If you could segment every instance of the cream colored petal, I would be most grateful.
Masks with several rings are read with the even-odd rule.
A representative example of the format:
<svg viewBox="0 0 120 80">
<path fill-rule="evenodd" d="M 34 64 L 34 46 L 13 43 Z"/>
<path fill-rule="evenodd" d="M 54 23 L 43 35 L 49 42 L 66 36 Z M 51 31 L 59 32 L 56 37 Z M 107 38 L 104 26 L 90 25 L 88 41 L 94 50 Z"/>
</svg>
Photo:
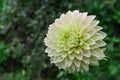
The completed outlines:
<svg viewBox="0 0 120 80">
<path fill-rule="evenodd" d="M 91 54 L 89 50 L 84 50 L 82 54 L 86 57 L 90 57 Z"/>
<path fill-rule="evenodd" d="M 62 24 L 62 20 L 58 19 L 55 19 L 55 24 L 57 25 L 61 25 Z"/>
<path fill-rule="evenodd" d="M 89 34 L 92 36 L 96 34 L 97 31 L 95 29 L 91 29 L 88 33 Z"/>
<path fill-rule="evenodd" d="M 56 56 L 60 56 L 61 54 L 56 52 L 56 51 L 49 48 L 48 48 L 44 51 L 49 54 L 47 55 L 50 57 Z"/>
<path fill-rule="evenodd" d="M 80 68 L 81 70 L 80 66 L 79 68 L 76 68 L 76 72 L 80 72 Z"/>
<path fill-rule="evenodd" d="M 59 63 L 57 63 L 54 65 L 58 67 L 58 69 L 62 69 L 62 65 L 61 67 Z"/>
<path fill-rule="evenodd" d="M 89 50 L 90 48 L 89 44 L 88 44 L 84 42 L 81 46 L 83 49 Z"/>
<path fill-rule="evenodd" d="M 99 40 L 95 42 L 97 43 L 95 44 L 90 46 L 91 50 L 92 49 L 105 46 L 106 44 L 103 40 Z"/>
<path fill-rule="evenodd" d="M 93 15 L 89 15 L 91 16 L 87 16 L 86 21 L 87 22 L 91 23 L 95 18 L 97 16 Z"/>
<path fill-rule="evenodd" d="M 47 35 L 46 39 L 47 37 L 49 41 L 50 39 L 51 42 L 56 44 L 57 40 L 57 39 L 56 35 L 55 35 L 51 37 Z M 50 35 L 50 34 L 49 33 L 49 35 Z"/>
<path fill-rule="evenodd" d="M 99 66 L 98 59 L 96 57 L 92 56 L 90 58 L 90 65 L 97 66 Z"/>
<path fill-rule="evenodd" d="M 97 20 L 93 20 L 91 23 L 91 27 L 94 27 L 98 25 L 99 21 Z"/>
<path fill-rule="evenodd" d="M 66 57 L 65 60 L 65 65 L 68 67 L 70 67 L 72 63 L 72 60 L 68 58 L 70 57 Z"/>
<path fill-rule="evenodd" d="M 75 10 L 77 11 L 70 12 L 72 11 L 68 11 L 66 14 L 66 16 L 68 20 L 66 21 L 68 21 L 67 24 L 68 27 L 72 27 L 77 26 L 77 24 L 79 20 L 78 21 L 79 17 L 79 11 Z M 68 17 L 69 17 L 69 18 L 68 19 Z"/>
<path fill-rule="evenodd" d="M 73 70 L 74 71 L 76 71 L 76 65 L 74 64 L 72 64 L 71 67 Z"/>
<path fill-rule="evenodd" d="M 46 48 L 45 51 L 47 53 L 51 52 L 51 49 L 50 48 Z"/>
<path fill-rule="evenodd" d="M 100 47 L 107 45 L 106 44 L 103 40 L 100 40 L 96 41 L 96 44 L 99 44 Z"/>
<path fill-rule="evenodd" d="M 86 27 L 84 31 L 85 32 L 86 32 L 90 31 L 93 27 L 90 26 L 91 22 L 93 21 L 96 16 L 92 15 L 91 16 L 87 16 L 86 21 L 85 19 L 86 23 Z"/>
<path fill-rule="evenodd" d="M 79 68 L 80 66 L 80 60 L 76 59 L 73 60 L 73 61 L 75 65 Z"/>
<path fill-rule="evenodd" d="M 73 12 L 69 11 L 65 14 L 68 15 L 72 15 L 72 13 Z"/>
<path fill-rule="evenodd" d="M 86 12 L 83 13 L 81 13 L 78 20 L 79 20 L 79 24 L 78 22 L 79 26 L 77 27 L 80 27 L 82 33 L 83 31 L 86 27 L 86 23 L 85 19 L 86 19 L 88 13 Z"/>
<path fill-rule="evenodd" d="M 106 33 L 105 33 L 101 31 L 97 32 L 99 33 L 96 33 L 94 36 L 90 37 L 96 41 L 100 39 L 104 39 L 106 37 Z"/>
<path fill-rule="evenodd" d="M 80 37 L 84 40 L 86 40 L 90 38 L 92 36 L 90 34 L 86 33 L 82 34 L 82 37 Z"/>
<path fill-rule="evenodd" d="M 81 54 L 76 54 L 75 56 L 78 60 L 82 60 L 83 59 L 83 55 L 80 53 Z"/>
<path fill-rule="evenodd" d="M 73 19 L 74 17 L 73 22 L 76 26 L 79 21 L 79 16 L 80 18 L 79 14 L 80 14 L 78 10 L 74 10 L 76 11 L 73 11 Z"/>
<path fill-rule="evenodd" d="M 52 42 L 56 42 L 57 38 L 57 35 L 54 33 L 49 33 L 48 35 L 47 33 L 47 38 Z"/>
<path fill-rule="evenodd" d="M 70 73 L 74 72 L 74 71 L 71 67 L 66 70 Z"/>
<path fill-rule="evenodd" d="M 59 62 L 54 65 L 56 66 L 60 69 L 64 69 L 63 68 L 65 65 L 64 61 L 60 62 Z"/>
<path fill-rule="evenodd" d="M 86 18 L 88 13 L 87 12 L 83 12 L 81 15 L 81 19 L 83 22 Z"/>
<path fill-rule="evenodd" d="M 79 10 L 74 10 L 73 13 L 74 16 L 79 15 L 79 13 L 80 15 Z"/>
<path fill-rule="evenodd" d="M 73 53 L 68 55 L 71 60 L 73 60 L 75 56 L 75 54 Z"/>
<path fill-rule="evenodd" d="M 97 61 L 95 62 L 91 62 L 90 64 L 94 66 L 99 66 L 99 62 Z"/>
<path fill-rule="evenodd" d="M 48 53 L 49 58 L 50 57 L 55 56 L 60 56 L 61 54 L 60 53 L 52 52 L 53 53 Z"/>
<path fill-rule="evenodd" d="M 82 51 L 80 47 L 77 48 L 76 49 L 75 47 L 74 52 L 78 54 Z"/>
<path fill-rule="evenodd" d="M 89 64 L 90 62 L 89 63 L 89 58 L 85 57 L 84 56 L 82 60 L 85 64 Z"/>
<path fill-rule="evenodd" d="M 103 38 L 102 34 L 98 33 L 96 33 L 96 34 L 92 36 L 92 39 L 96 41 L 96 40 L 103 39 Z"/>
<path fill-rule="evenodd" d="M 60 19 L 61 20 L 66 20 L 66 18 L 67 18 L 65 14 L 61 14 Z"/>
<path fill-rule="evenodd" d="M 70 23 L 71 21 L 73 17 L 73 13 L 70 11 L 69 10 L 66 14 L 66 16 L 69 21 Z M 69 20 L 70 18 L 71 20 Z"/>
<path fill-rule="evenodd" d="M 57 65 L 55 66 L 57 66 L 61 69 L 66 69 L 65 62 L 65 60 L 64 60 L 61 62 L 56 63 Z"/>
<path fill-rule="evenodd" d="M 103 29 L 102 27 L 98 26 L 96 26 L 95 29 L 97 31 L 99 31 Z"/>
<path fill-rule="evenodd" d="M 55 63 L 62 62 L 64 59 L 62 57 L 58 56 L 56 57 L 54 57 L 52 61 L 51 62 L 51 63 Z"/>
<path fill-rule="evenodd" d="M 84 70 L 85 71 L 89 71 L 89 65 L 84 63 L 85 62 L 81 62 L 81 66 Z"/>
<path fill-rule="evenodd" d="M 103 36 L 103 40 L 107 35 L 107 34 L 101 31 L 97 32 L 99 33 Z"/>
<path fill-rule="evenodd" d="M 102 49 L 99 48 L 91 50 L 91 55 L 95 56 L 99 59 L 101 60 L 102 59 L 105 57 L 106 57 L 104 53 L 104 48 Z"/>
<path fill-rule="evenodd" d="M 68 54 L 64 52 L 60 53 L 62 54 L 61 57 L 63 58 L 67 57 Z"/>
<path fill-rule="evenodd" d="M 49 37 L 51 37 L 54 36 L 52 37 L 56 36 L 57 32 L 59 32 L 62 28 L 63 30 L 62 26 L 63 27 L 62 23 L 61 25 L 56 24 L 58 23 L 54 23 L 50 25 L 48 29 L 48 35 L 53 35 Z M 58 18 L 57 21 L 57 22 L 61 22 Z"/>
<path fill-rule="evenodd" d="M 52 49 L 56 49 L 56 45 L 52 42 L 49 40 L 47 39 L 44 41 L 46 46 L 50 47 Z"/>
<path fill-rule="evenodd" d="M 94 45 L 95 43 L 95 41 L 91 38 L 85 41 L 85 42 L 90 45 Z"/>
<path fill-rule="evenodd" d="M 65 57 L 65 65 L 68 67 L 70 67 L 73 61 L 71 59 L 70 60 L 68 56 L 66 59 Z"/>
<path fill-rule="evenodd" d="M 56 51 L 57 53 L 61 53 L 63 50 L 60 49 L 62 48 L 57 48 Z"/>
<path fill-rule="evenodd" d="M 69 20 L 68 16 L 64 14 L 62 14 L 60 18 L 61 22 L 61 27 L 65 28 L 63 27 L 68 26 L 70 21 Z"/>
<path fill-rule="evenodd" d="M 73 49 L 69 49 L 68 54 L 72 54 L 73 53 Z"/>
</svg>

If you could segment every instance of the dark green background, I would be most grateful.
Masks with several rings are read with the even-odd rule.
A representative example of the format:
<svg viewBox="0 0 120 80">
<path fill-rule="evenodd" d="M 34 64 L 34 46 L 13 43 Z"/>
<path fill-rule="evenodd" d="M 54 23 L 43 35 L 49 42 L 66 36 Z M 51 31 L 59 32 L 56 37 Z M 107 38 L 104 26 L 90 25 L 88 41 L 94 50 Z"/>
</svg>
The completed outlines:
<svg viewBox="0 0 120 80">
<path fill-rule="evenodd" d="M 0 80 L 120 80 L 120 0 L 0 0 Z M 48 26 L 53 23 L 55 19 L 60 17 L 59 16 L 63 13 L 65 13 L 69 10 L 78 10 L 81 12 L 88 12 L 90 16 L 91 15 L 96 15 L 96 19 L 100 20 L 100 21 L 99 25 L 103 27 L 103 31 L 107 34 L 107 38 L 106 36 L 105 41 L 107 44 L 105 53 L 108 59 L 108 61 L 104 61 L 104 60 L 100 61 L 100 65 L 101 66 L 97 67 L 90 66 L 90 71 L 82 74 L 80 73 L 72 73 L 70 74 L 62 70 L 58 70 L 54 65 L 50 63 L 49 59 L 44 51 L 45 50 L 45 46 L 43 42 L 43 40 L 47 31 Z"/>
</svg>

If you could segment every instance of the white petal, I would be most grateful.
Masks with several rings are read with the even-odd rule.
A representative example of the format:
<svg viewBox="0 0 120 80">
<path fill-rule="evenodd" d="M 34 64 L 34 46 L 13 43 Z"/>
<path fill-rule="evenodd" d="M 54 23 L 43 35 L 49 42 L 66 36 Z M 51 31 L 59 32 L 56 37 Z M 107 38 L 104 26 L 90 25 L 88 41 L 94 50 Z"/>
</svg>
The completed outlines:
<svg viewBox="0 0 120 80">
<path fill-rule="evenodd" d="M 100 33 L 103 37 L 102 36 L 103 40 L 107 35 L 107 34 L 101 31 L 97 32 Z"/>
<path fill-rule="evenodd" d="M 85 41 L 85 42 L 90 45 L 94 45 L 95 43 L 95 41 L 91 38 Z"/>
<path fill-rule="evenodd" d="M 73 67 L 71 67 L 67 69 L 69 73 L 71 73 L 75 71 L 71 68 Z"/>
<path fill-rule="evenodd" d="M 73 49 L 69 49 L 68 54 L 72 54 L 73 53 Z"/>
<path fill-rule="evenodd" d="M 90 31 L 93 27 L 90 26 L 91 22 L 93 21 L 96 16 L 92 15 L 91 16 L 87 16 L 86 21 L 85 19 L 86 23 L 86 27 L 84 31 L 85 32 L 86 32 Z"/>
<path fill-rule="evenodd" d="M 96 30 L 94 29 L 92 29 L 87 33 L 91 35 L 91 38 L 95 33 L 96 35 Z"/>
<path fill-rule="evenodd" d="M 75 53 L 79 54 L 82 50 L 80 49 L 82 48 L 77 47 L 79 48 L 76 48 L 74 49 Z"/>
<path fill-rule="evenodd" d="M 83 12 L 85 13 L 81 13 L 79 16 L 79 20 L 78 18 L 79 22 L 78 24 L 79 24 L 78 28 L 79 26 L 82 32 L 86 27 L 86 23 L 85 19 L 86 19 L 88 13 L 87 12 Z"/>
<path fill-rule="evenodd" d="M 95 62 L 91 62 L 90 64 L 94 66 L 99 66 L 99 62 L 97 61 Z"/>
<path fill-rule="evenodd" d="M 66 69 L 65 60 L 64 60 L 61 62 L 56 63 L 59 68 L 62 69 Z"/>
<path fill-rule="evenodd" d="M 65 59 L 65 63 L 67 67 L 71 67 L 69 66 L 72 64 L 72 60 L 70 59 L 68 58 L 70 57 L 66 57 Z"/>
<path fill-rule="evenodd" d="M 99 59 L 101 60 L 102 59 L 105 57 L 106 57 L 104 53 L 104 48 L 102 49 L 98 49 L 100 48 L 91 50 L 91 55 L 95 56 Z"/>
<path fill-rule="evenodd" d="M 50 47 L 52 49 L 56 49 L 57 46 L 56 45 L 54 42 L 52 42 L 46 37 L 44 41 L 46 46 Z"/>
<path fill-rule="evenodd" d="M 60 56 L 62 54 L 55 51 L 57 50 L 53 50 L 49 48 L 48 47 L 45 51 L 47 52 L 49 57 L 56 56 Z"/>
<path fill-rule="evenodd" d="M 82 54 L 78 54 L 74 56 L 79 60 L 82 60 L 83 56 Z"/>
<path fill-rule="evenodd" d="M 73 52 L 72 54 L 69 54 L 69 58 L 72 60 L 73 60 L 75 56 Z"/>
<path fill-rule="evenodd" d="M 85 62 L 81 62 L 81 66 L 85 71 L 89 71 L 89 65 L 84 63 Z"/>
<path fill-rule="evenodd" d="M 62 54 L 61 57 L 63 58 L 67 57 L 68 54 L 63 52 L 64 53 L 60 53 Z"/>
<path fill-rule="evenodd" d="M 86 21 L 91 23 L 95 18 L 97 16 L 93 15 L 89 15 L 91 16 L 87 16 Z"/>
<path fill-rule="evenodd" d="M 54 57 L 52 61 L 51 62 L 51 63 L 55 63 L 62 62 L 64 59 L 59 56 L 58 57 Z"/>
<path fill-rule="evenodd" d="M 98 25 L 99 21 L 97 20 L 93 20 L 91 23 L 91 27 L 94 27 Z"/>
<path fill-rule="evenodd" d="M 81 14 L 81 20 L 85 20 L 87 16 L 87 14 L 89 13 L 85 12 Z"/>
<path fill-rule="evenodd" d="M 65 14 L 61 14 L 60 19 L 62 20 L 66 19 L 66 15 Z"/>
<path fill-rule="evenodd" d="M 91 38 L 95 40 L 96 41 L 100 39 L 104 39 L 106 37 L 106 33 L 105 33 L 101 31 L 99 31 L 99 32 L 92 36 Z"/>
<path fill-rule="evenodd" d="M 103 29 L 102 27 L 98 26 L 96 26 L 95 29 L 97 31 L 99 31 Z"/>
<path fill-rule="evenodd" d="M 86 57 L 90 57 L 91 54 L 89 50 L 84 50 L 82 54 Z"/>
<path fill-rule="evenodd" d="M 74 10 L 73 13 L 74 15 L 78 15 L 79 14 L 79 10 Z"/>
<path fill-rule="evenodd" d="M 89 63 L 89 58 L 85 57 L 84 56 L 82 60 L 85 64 L 89 64 L 90 62 Z"/>
<path fill-rule="evenodd" d="M 51 49 L 50 48 L 46 48 L 45 51 L 47 53 L 51 52 Z"/>
<path fill-rule="evenodd" d="M 80 46 L 84 49 L 85 49 L 89 50 L 90 48 L 90 46 L 86 43 L 85 42 Z"/>
<path fill-rule="evenodd" d="M 58 19 L 56 19 L 55 22 L 55 24 L 60 25 L 62 24 L 62 20 Z"/>
<path fill-rule="evenodd" d="M 74 69 L 76 69 L 76 65 L 74 64 L 72 64 L 71 67 L 73 70 L 73 71 L 77 71 Z"/>
<path fill-rule="evenodd" d="M 92 44 L 90 48 L 92 49 L 102 47 L 106 45 L 106 44 L 103 40 L 99 40 L 95 42 L 97 43 L 93 45 Z"/>
<path fill-rule="evenodd" d="M 82 34 L 82 39 L 85 40 L 89 39 L 91 36 L 91 35 L 87 33 L 83 33 L 85 34 Z"/>
<path fill-rule="evenodd" d="M 99 66 L 98 59 L 96 57 L 92 56 L 90 58 L 90 64 L 94 66 Z"/>
<path fill-rule="evenodd" d="M 75 61 L 73 61 L 75 65 L 79 68 L 80 66 L 80 61 L 76 59 L 73 60 Z"/>
</svg>

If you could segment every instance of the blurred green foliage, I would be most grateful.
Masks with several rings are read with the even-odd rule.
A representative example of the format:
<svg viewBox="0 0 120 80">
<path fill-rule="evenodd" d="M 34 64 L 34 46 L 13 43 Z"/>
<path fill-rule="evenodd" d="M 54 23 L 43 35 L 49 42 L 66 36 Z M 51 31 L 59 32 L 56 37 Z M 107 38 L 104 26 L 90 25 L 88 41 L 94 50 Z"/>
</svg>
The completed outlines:
<svg viewBox="0 0 120 80">
<path fill-rule="evenodd" d="M 2 41 L 0 41 L 0 64 L 4 62 L 6 59 L 7 61 L 7 59 L 9 55 L 8 56 L 7 51 L 8 45 L 6 44 Z"/>
<path fill-rule="evenodd" d="M 22 70 L 20 71 L 7 73 L 3 75 L 3 79 L 6 80 L 30 80 L 30 76 L 29 78 L 30 74 L 28 70 L 27 74 L 23 71 L 25 70 Z"/>
<path fill-rule="evenodd" d="M 0 75 L 0 80 L 120 80 L 120 63 L 119 65 L 120 57 L 120 33 L 119 35 L 120 29 L 120 0 L 0 0 Z M 98 67 L 91 67 L 90 65 L 90 71 L 82 74 L 80 73 L 74 73 L 70 74 L 62 70 L 58 70 L 54 65 L 50 64 L 49 59 L 44 52 L 45 48 L 43 41 L 49 25 L 54 22 L 54 19 L 59 17 L 62 13 L 66 13 L 69 10 L 79 10 L 82 12 L 87 12 L 91 15 L 96 15 L 96 19 L 100 20 L 100 24 L 99 25 L 103 27 L 105 32 L 107 33 L 107 38 L 106 36 L 105 40 L 107 43 L 107 48 L 105 53 L 108 57 L 108 61 L 100 61 L 100 66 Z M 23 74 L 23 70 L 25 71 L 24 76 Z"/>
</svg>

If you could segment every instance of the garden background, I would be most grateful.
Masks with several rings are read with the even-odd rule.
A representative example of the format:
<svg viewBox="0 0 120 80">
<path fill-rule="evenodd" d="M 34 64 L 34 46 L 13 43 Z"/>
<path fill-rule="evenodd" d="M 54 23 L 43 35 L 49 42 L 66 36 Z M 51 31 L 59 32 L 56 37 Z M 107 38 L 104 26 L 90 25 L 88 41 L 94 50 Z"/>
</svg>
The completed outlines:
<svg viewBox="0 0 120 80">
<path fill-rule="evenodd" d="M 0 0 L 0 80 L 120 80 L 120 0 Z M 96 19 L 100 20 L 100 21 L 99 25 L 103 27 L 104 29 L 103 31 L 107 33 L 107 38 L 106 36 L 105 40 L 107 44 L 105 53 L 107 57 L 108 61 L 104 61 L 104 60 L 100 61 L 100 66 L 96 67 L 90 66 L 90 71 L 82 74 L 80 73 L 73 73 L 69 74 L 69 73 L 62 70 L 57 70 L 59 69 L 52 64 L 51 65 L 49 59 L 44 51 L 46 47 L 45 46 L 43 42 L 43 40 L 50 24 L 53 23 L 56 18 L 59 18 L 62 13 L 66 13 L 69 10 L 78 10 L 82 12 L 88 12 L 90 16 L 91 15 L 96 15 Z"/>
</svg>

